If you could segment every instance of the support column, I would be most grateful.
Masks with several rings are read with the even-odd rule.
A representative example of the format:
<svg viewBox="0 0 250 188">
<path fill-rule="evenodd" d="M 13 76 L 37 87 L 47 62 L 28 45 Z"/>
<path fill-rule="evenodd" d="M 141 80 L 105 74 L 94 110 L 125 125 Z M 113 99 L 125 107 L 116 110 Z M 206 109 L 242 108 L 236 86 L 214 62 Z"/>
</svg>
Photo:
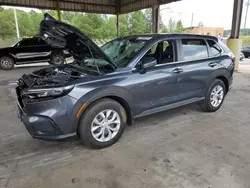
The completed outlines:
<svg viewBox="0 0 250 188">
<path fill-rule="evenodd" d="M 120 8 L 121 4 L 120 0 L 116 0 L 116 26 L 117 32 L 116 30 L 117 34 L 117 39 L 119 36 L 119 20 Z"/>
<path fill-rule="evenodd" d="M 60 5 L 59 0 L 57 0 L 57 5 L 56 3 L 57 6 L 56 8 L 57 18 L 60 22 L 61 20 L 61 16 Z"/>
<path fill-rule="evenodd" d="M 159 17 L 160 9 L 159 4 L 156 4 L 152 6 L 152 23 L 153 21 L 152 26 L 152 32 L 154 33 L 158 33 L 159 31 Z"/>
<path fill-rule="evenodd" d="M 117 14 L 116 17 L 116 26 L 117 32 L 116 30 L 117 34 L 117 39 L 119 36 L 119 14 Z"/>
<path fill-rule="evenodd" d="M 240 30 L 242 14 L 243 4 L 244 0 L 234 0 L 233 16 L 232 19 L 231 35 L 227 42 L 227 44 L 229 48 L 233 53 L 234 54 L 236 59 L 235 64 L 235 70 L 238 71 L 239 67 L 240 56 L 240 52 L 242 44 L 242 43 L 241 39 L 239 39 L 240 34 Z"/>
</svg>

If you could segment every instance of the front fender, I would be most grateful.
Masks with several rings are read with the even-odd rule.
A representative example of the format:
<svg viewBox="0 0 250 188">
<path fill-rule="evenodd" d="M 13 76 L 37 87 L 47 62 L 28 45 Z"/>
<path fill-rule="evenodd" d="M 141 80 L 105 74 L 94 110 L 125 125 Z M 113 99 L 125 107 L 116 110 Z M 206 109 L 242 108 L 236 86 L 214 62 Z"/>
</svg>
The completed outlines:
<svg viewBox="0 0 250 188">
<path fill-rule="evenodd" d="M 11 53 L 8 53 L 0 52 L 0 58 L 4 56 L 6 56 L 11 58 L 15 61 L 16 60 L 15 56 Z"/>
<path fill-rule="evenodd" d="M 90 92 L 84 94 L 83 96 L 79 98 L 77 102 L 73 108 L 72 114 L 75 116 L 75 120 L 73 123 L 73 132 L 77 131 L 77 127 L 79 123 L 81 116 L 84 112 L 87 107 L 94 102 L 102 98 L 109 97 L 117 97 L 122 99 L 126 102 L 129 107 L 130 111 L 131 114 L 129 114 L 132 118 L 133 116 L 133 112 L 134 106 L 133 97 L 132 93 L 125 89 L 121 87 L 117 86 L 106 86 L 104 87 L 99 88 L 89 91 Z M 77 116 L 77 115 L 80 109 L 80 116 Z M 84 104 L 84 108 L 81 109 L 81 108 Z"/>
</svg>

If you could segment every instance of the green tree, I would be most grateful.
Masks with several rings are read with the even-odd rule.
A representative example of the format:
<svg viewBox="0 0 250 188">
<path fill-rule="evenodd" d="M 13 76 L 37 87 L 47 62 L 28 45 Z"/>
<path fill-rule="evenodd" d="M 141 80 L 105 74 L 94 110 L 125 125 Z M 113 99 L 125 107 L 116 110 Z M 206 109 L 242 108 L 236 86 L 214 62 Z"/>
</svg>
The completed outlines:
<svg viewBox="0 0 250 188">
<path fill-rule="evenodd" d="M 175 32 L 176 24 L 175 22 L 171 17 L 168 22 L 168 33 L 174 33 Z"/>
<path fill-rule="evenodd" d="M 180 33 L 184 32 L 184 28 L 181 20 L 178 20 L 176 24 L 175 32 L 178 33 Z"/>
<path fill-rule="evenodd" d="M 151 9 L 146 9 L 144 13 L 145 17 L 147 21 L 147 33 L 151 33 L 152 31 L 152 9 L 150 8 Z"/>
<path fill-rule="evenodd" d="M 14 15 L 13 10 L 8 9 L 10 10 L 5 10 L 0 12 L 0 38 L 4 39 L 8 38 L 12 38 L 16 36 L 15 31 L 15 26 Z"/>
<path fill-rule="evenodd" d="M 106 38 L 111 39 L 116 37 L 116 17 L 98 14 L 83 13 L 62 11 L 62 20 L 67 23 L 73 25 L 90 37 L 97 39 L 102 39 Z M 152 9 L 147 9 L 144 11 L 138 11 L 131 13 L 127 14 L 123 14 L 119 16 L 119 35 L 124 36 L 134 34 L 150 33 L 152 29 Z M 41 20 L 44 18 L 43 14 L 47 13 L 56 18 L 56 11 L 52 10 L 43 10 L 40 12 L 34 11 L 26 12 L 21 10 L 17 10 L 17 16 L 19 27 L 20 37 L 30 37 L 38 34 Z M 6 9 L 0 6 L 0 38 L 16 38 L 16 33 L 14 17 L 13 8 Z"/>
<path fill-rule="evenodd" d="M 103 25 L 100 29 L 101 35 L 100 39 L 101 38 L 108 39 L 112 39 L 116 37 L 117 33 L 115 32 L 117 32 L 116 25 L 116 18 L 117 17 L 113 16 L 109 18 L 108 19 Z"/>
<path fill-rule="evenodd" d="M 78 16 L 76 15 L 80 13 L 66 11 L 62 11 L 62 21 L 68 23 L 68 24 L 72 23 L 72 19 L 73 20 L 75 16 Z"/>
<path fill-rule="evenodd" d="M 120 36 L 125 36 L 129 35 L 130 31 L 129 22 L 129 15 L 127 14 L 123 14 L 119 16 L 119 32 Z"/>
<path fill-rule="evenodd" d="M 103 18 L 102 18 L 100 14 L 93 14 L 87 13 L 85 14 L 77 14 L 73 19 L 71 24 L 72 24 L 82 31 L 83 32 L 90 37 L 99 39 L 102 38 L 102 32 L 100 28 L 101 28 L 104 26 L 105 22 Z"/>
<path fill-rule="evenodd" d="M 147 33 L 148 31 L 147 19 L 146 18 L 142 11 L 138 11 L 131 13 L 131 18 L 130 16 L 129 22 L 131 27 L 131 31 L 130 34 L 138 34 Z"/>
<path fill-rule="evenodd" d="M 160 33 L 168 33 L 169 32 L 167 27 L 164 25 L 163 26 L 160 31 Z"/>
</svg>

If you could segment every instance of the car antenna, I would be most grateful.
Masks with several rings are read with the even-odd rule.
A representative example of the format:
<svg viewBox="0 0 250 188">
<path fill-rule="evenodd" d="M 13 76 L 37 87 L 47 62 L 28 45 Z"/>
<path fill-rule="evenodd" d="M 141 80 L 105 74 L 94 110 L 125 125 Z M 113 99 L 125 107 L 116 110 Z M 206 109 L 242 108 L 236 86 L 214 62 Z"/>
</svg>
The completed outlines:
<svg viewBox="0 0 250 188">
<path fill-rule="evenodd" d="M 97 65 L 96 61 L 95 60 L 92 52 L 89 46 L 87 45 L 86 45 L 88 48 L 92 57 L 94 60 L 95 65 L 100 76 L 101 74 L 101 73 L 98 66 Z"/>
</svg>

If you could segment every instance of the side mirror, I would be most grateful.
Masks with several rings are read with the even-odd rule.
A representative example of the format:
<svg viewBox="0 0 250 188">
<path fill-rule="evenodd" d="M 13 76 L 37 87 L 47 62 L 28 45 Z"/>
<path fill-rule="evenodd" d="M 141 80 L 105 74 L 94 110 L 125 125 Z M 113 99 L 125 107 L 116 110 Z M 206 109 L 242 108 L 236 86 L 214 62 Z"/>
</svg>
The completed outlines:
<svg viewBox="0 0 250 188">
<path fill-rule="evenodd" d="M 153 57 L 145 57 L 147 58 L 143 58 L 142 61 L 141 65 L 141 69 L 147 69 L 152 68 L 157 64 L 157 60 Z"/>
</svg>

